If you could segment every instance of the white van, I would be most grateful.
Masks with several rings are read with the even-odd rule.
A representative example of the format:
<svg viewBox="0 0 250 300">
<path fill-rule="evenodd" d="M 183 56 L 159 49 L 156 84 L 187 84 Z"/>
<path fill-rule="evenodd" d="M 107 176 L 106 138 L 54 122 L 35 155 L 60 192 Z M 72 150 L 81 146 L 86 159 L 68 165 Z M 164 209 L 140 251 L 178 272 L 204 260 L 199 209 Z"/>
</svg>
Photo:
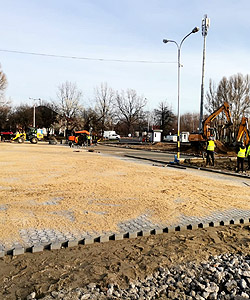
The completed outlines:
<svg viewBox="0 0 250 300">
<path fill-rule="evenodd" d="M 104 131 L 103 137 L 108 139 L 111 140 L 118 140 L 120 139 L 120 135 L 116 134 L 116 132 L 114 131 Z"/>
</svg>

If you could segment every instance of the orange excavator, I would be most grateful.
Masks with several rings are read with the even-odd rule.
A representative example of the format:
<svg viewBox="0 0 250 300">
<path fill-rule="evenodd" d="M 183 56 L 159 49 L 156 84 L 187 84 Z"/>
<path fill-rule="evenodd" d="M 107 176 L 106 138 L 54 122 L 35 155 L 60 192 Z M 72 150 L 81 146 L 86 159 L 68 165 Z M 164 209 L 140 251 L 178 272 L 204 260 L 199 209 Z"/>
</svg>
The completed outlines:
<svg viewBox="0 0 250 300">
<path fill-rule="evenodd" d="M 87 136 L 90 136 L 90 132 L 86 130 L 83 130 L 79 131 L 74 131 L 72 135 L 68 137 L 68 141 L 74 144 L 79 144 L 79 140 L 82 138 L 83 140 L 86 139 L 87 141 Z M 80 136 L 81 138 L 79 138 Z"/>
<path fill-rule="evenodd" d="M 200 142 L 206 142 L 210 137 L 214 137 L 215 135 L 215 129 L 211 127 L 210 126 L 211 122 L 222 112 L 224 112 L 227 118 L 227 122 L 225 125 L 225 127 L 230 127 L 228 126 L 232 125 L 231 117 L 231 113 L 229 108 L 229 104 L 226 102 L 224 102 L 223 105 L 222 105 L 205 119 L 202 124 L 202 131 L 199 133 L 191 133 L 189 136 L 189 142 L 193 143 Z"/>
<path fill-rule="evenodd" d="M 242 118 L 239 129 L 236 140 L 238 143 L 243 142 L 246 147 L 248 145 L 250 141 L 250 137 L 248 127 L 248 118 L 244 117 L 242 117 Z"/>
</svg>

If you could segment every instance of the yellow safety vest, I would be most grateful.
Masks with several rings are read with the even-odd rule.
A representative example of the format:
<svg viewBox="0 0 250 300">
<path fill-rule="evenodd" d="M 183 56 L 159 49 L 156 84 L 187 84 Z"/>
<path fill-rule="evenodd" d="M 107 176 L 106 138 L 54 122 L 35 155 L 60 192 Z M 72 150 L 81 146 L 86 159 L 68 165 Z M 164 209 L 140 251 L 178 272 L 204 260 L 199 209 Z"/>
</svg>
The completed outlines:
<svg viewBox="0 0 250 300">
<path fill-rule="evenodd" d="M 209 140 L 208 143 L 207 150 L 212 151 L 214 151 L 215 147 L 215 144 L 213 140 Z"/>
<path fill-rule="evenodd" d="M 250 145 L 249 145 L 247 150 L 246 157 L 250 156 Z"/>
<path fill-rule="evenodd" d="M 241 146 L 237 156 L 241 158 L 245 158 L 246 150 L 246 148 L 242 149 Z"/>
</svg>

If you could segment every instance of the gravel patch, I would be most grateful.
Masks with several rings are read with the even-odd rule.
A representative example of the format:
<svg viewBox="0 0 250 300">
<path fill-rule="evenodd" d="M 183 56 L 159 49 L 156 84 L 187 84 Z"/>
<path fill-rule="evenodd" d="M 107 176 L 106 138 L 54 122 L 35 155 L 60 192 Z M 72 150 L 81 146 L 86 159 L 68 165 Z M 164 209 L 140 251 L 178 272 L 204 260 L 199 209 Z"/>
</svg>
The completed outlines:
<svg viewBox="0 0 250 300">
<path fill-rule="evenodd" d="M 104 286 L 94 283 L 90 283 L 85 287 L 72 290 L 63 289 L 58 291 L 53 291 L 48 295 L 40 299 L 46 300 L 59 299 L 77 299 L 81 300 L 86 299 L 132 299 L 136 300 L 165 299 L 183 299 L 190 300 L 197 299 L 202 300 L 207 299 L 211 300 L 222 299 L 243 299 L 249 299 L 250 291 L 250 256 L 238 254 L 224 254 L 217 256 L 212 256 L 208 260 L 198 264 L 194 263 L 187 263 L 168 268 L 159 267 L 156 272 L 148 276 L 143 280 L 130 282 L 129 287 L 125 289 L 120 288 L 118 284 L 112 283 Z M 26 298 L 27 300 L 36 299 L 36 294 L 34 292 Z"/>
</svg>

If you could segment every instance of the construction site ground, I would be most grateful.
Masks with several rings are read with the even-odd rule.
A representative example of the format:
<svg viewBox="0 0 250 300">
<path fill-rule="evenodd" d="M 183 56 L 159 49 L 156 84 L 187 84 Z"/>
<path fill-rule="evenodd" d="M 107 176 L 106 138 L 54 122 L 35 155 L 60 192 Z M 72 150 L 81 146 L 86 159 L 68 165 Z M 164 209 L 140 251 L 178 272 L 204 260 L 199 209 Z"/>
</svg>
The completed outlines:
<svg viewBox="0 0 250 300">
<path fill-rule="evenodd" d="M 209 167 L 212 169 L 232 172 L 236 172 L 237 161 L 236 147 L 231 146 L 229 147 L 218 141 L 216 141 L 215 154 L 215 165 Z M 199 167 L 206 167 L 206 151 L 193 146 L 189 143 L 181 143 L 181 157 L 186 157 L 180 161 L 182 164 L 194 166 Z M 170 153 L 176 154 L 177 148 L 177 144 L 175 143 L 161 142 L 163 143 L 143 143 L 135 145 L 131 144 L 127 145 L 128 144 L 119 144 L 119 147 L 128 147 L 132 149 L 144 150 L 161 152 Z M 247 161 L 245 161 L 244 170 L 246 175 L 250 175 L 250 171 L 248 168 Z"/>
<path fill-rule="evenodd" d="M 61 145 L 0 143 L 0 164 L 1 168 L 0 187 L 0 245 L 4 251 L 20 245 L 48 242 L 62 234 L 64 238 L 120 232 L 134 226 L 158 226 L 162 225 L 175 226 L 184 221 L 189 222 L 197 220 L 207 222 L 213 218 L 242 218 L 250 220 L 250 202 L 249 179 L 216 175 L 191 169 L 180 169 L 160 168 L 151 164 L 132 160 L 126 161 L 102 154 L 101 146 L 90 148 L 71 148 Z M 201 261 L 210 255 L 228 252 L 238 252 L 249 253 L 250 238 L 248 224 L 243 224 L 159 234 L 152 236 L 83 245 L 51 251 L 47 250 L 37 253 L 26 253 L 17 256 L 5 255 L 0 259 L 0 279 L 2 283 L 0 290 L 0 299 L 23 299 L 33 291 L 42 297 L 51 291 L 63 288 L 68 289 L 85 285 L 91 282 L 98 282 L 103 285 L 111 281 L 123 286 L 138 278 L 142 278 L 152 273 L 156 267 L 173 265 L 187 261 Z"/>
</svg>

